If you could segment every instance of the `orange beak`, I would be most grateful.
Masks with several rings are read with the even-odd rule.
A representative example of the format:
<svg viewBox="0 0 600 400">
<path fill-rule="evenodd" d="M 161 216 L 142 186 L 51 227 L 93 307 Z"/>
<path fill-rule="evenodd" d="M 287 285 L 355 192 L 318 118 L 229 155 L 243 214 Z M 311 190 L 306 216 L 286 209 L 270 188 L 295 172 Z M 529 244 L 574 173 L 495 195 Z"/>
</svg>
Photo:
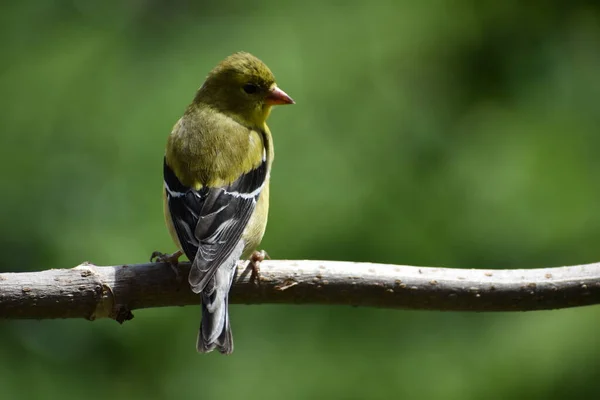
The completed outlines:
<svg viewBox="0 0 600 400">
<path fill-rule="evenodd" d="M 274 86 L 269 93 L 266 98 L 266 104 L 271 105 L 276 105 L 295 104 L 294 100 L 283 91 L 276 86 Z"/>
</svg>

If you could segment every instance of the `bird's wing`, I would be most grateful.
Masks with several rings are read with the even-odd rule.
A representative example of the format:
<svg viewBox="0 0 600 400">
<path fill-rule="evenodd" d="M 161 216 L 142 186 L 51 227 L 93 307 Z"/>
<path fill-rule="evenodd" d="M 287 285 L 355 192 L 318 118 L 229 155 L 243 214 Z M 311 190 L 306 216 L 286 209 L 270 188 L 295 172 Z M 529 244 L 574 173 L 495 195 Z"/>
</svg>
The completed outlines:
<svg viewBox="0 0 600 400">
<path fill-rule="evenodd" d="M 164 159 L 164 167 L 165 187 L 170 214 L 182 248 L 188 258 L 193 261 L 189 277 L 189 282 L 194 292 L 198 293 L 202 291 L 213 276 L 219 266 L 229 257 L 241 238 L 243 232 L 253 212 L 267 177 L 267 163 L 265 150 L 262 161 L 257 167 L 242 175 L 230 185 L 216 188 L 204 187 L 198 190 L 184 186 Z"/>
</svg>

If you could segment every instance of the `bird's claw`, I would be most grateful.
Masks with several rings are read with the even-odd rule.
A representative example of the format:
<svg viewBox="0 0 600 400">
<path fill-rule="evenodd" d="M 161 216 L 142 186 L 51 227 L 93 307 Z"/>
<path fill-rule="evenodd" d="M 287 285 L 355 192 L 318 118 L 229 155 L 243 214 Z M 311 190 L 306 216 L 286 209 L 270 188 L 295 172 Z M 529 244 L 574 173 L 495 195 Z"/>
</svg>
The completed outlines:
<svg viewBox="0 0 600 400">
<path fill-rule="evenodd" d="M 178 265 L 178 261 L 181 256 L 183 255 L 182 251 L 179 250 L 171 254 L 165 253 L 163 253 L 158 251 L 154 251 L 151 255 L 150 260 L 150 262 L 159 262 L 168 263 L 174 265 Z"/>
<path fill-rule="evenodd" d="M 165 256 L 168 254 L 157 251 L 153 251 L 152 253 L 149 261 L 152 262 L 160 262 L 164 256 Z"/>
<path fill-rule="evenodd" d="M 266 259 L 270 259 L 270 258 L 267 252 L 263 250 L 259 251 L 254 251 L 251 256 L 248 264 L 247 268 L 251 269 L 250 283 L 260 283 L 260 263 Z"/>
<path fill-rule="evenodd" d="M 150 262 L 160 262 L 168 264 L 171 268 L 175 274 L 177 283 L 181 284 L 182 280 L 182 277 L 180 273 L 178 263 L 179 263 L 179 259 L 184 253 L 179 250 L 171 254 L 163 253 L 158 251 L 154 251 L 151 255 Z"/>
</svg>

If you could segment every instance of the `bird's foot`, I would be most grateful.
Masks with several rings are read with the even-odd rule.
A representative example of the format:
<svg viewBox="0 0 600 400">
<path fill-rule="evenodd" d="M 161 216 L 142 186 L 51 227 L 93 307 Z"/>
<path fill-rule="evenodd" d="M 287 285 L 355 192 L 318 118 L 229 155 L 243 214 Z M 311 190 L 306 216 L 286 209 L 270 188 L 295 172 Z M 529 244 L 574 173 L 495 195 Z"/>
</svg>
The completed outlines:
<svg viewBox="0 0 600 400">
<path fill-rule="evenodd" d="M 179 268 L 179 259 L 184 253 L 179 250 L 171 254 L 163 253 L 158 251 L 154 251 L 151 255 L 150 262 L 160 262 L 168 264 L 175 274 L 177 283 L 181 285 L 182 277 Z"/>
<path fill-rule="evenodd" d="M 270 259 L 270 258 L 267 252 L 263 250 L 259 251 L 254 251 L 251 256 L 246 269 L 251 269 L 250 283 L 260 283 L 260 263 L 266 259 Z"/>
<path fill-rule="evenodd" d="M 154 251 L 151 255 L 150 262 L 161 262 L 168 263 L 172 265 L 177 266 L 180 258 L 184 253 L 179 250 L 171 254 L 163 253 L 158 251 Z"/>
</svg>

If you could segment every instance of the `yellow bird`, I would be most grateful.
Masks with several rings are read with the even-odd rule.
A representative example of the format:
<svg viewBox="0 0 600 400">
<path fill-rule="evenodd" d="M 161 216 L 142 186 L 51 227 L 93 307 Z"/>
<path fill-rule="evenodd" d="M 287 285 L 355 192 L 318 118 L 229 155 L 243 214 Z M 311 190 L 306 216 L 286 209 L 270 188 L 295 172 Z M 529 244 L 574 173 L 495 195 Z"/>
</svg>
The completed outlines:
<svg viewBox="0 0 600 400">
<path fill-rule="evenodd" d="M 180 251 L 162 259 L 176 262 L 182 251 L 192 263 L 188 280 L 193 292 L 202 294 L 202 318 L 197 340 L 197 350 L 203 354 L 217 348 L 221 353 L 230 354 L 234 349 L 228 311 L 228 295 L 235 275 L 237 259 L 255 256 L 256 261 L 261 259 L 255 250 L 261 241 L 266 227 L 269 202 L 269 176 L 274 155 L 273 140 L 266 122 L 273 105 L 294 104 L 293 99 L 277 86 L 273 74 L 263 62 L 249 53 L 238 52 L 225 59 L 210 72 L 182 117 L 175 125 L 168 139 L 164 161 L 164 211 L 167 228 Z"/>
</svg>

